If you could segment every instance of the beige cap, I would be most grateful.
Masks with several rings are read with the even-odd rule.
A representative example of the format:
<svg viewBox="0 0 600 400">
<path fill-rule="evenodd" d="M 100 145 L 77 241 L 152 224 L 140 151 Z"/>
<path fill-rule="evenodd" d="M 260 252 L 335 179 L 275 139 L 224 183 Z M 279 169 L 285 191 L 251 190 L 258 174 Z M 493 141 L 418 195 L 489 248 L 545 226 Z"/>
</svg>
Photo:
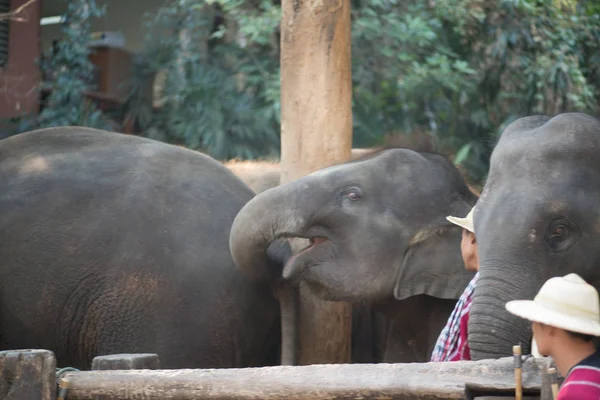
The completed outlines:
<svg viewBox="0 0 600 400">
<path fill-rule="evenodd" d="M 448 221 L 470 231 L 472 233 L 474 233 L 473 222 L 473 215 L 475 208 L 476 207 L 473 207 L 466 217 L 462 218 L 452 216 L 448 216 L 446 217 Z"/>
<path fill-rule="evenodd" d="M 586 282 L 578 274 L 572 273 L 561 277 L 555 277 L 547 280 L 533 300 L 517 300 L 506 303 L 506 310 L 515 315 L 528 320 L 574 332 L 596 336 L 600 336 L 600 308 L 599 295 L 595 288 Z"/>
</svg>

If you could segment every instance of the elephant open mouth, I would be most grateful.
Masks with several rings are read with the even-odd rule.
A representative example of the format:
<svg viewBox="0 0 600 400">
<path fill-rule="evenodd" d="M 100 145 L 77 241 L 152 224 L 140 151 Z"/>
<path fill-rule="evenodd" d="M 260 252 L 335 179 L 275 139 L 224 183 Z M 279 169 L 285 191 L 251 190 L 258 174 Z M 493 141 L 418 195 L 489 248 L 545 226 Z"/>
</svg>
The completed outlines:
<svg viewBox="0 0 600 400">
<path fill-rule="evenodd" d="M 282 274 L 284 279 L 288 280 L 297 277 L 303 268 L 304 263 L 297 260 L 301 257 L 305 255 L 324 243 L 328 242 L 327 238 L 318 236 L 320 237 L 305 238 L 309 241 L 309 245 L 305 247 L 288 259 L 283 269 Z"/>
</svg>

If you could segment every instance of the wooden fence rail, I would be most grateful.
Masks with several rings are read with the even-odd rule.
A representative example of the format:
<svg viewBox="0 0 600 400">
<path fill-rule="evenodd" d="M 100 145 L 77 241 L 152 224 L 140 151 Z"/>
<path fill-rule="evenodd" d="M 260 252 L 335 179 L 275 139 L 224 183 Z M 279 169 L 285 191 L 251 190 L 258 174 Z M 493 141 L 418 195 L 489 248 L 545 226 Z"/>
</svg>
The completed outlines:
<svg viewBox="0 0 600 400">
<path fill-rule="evenodd" d="M 470 362 L 391 364 L 348 364 L 270 367 L 235 369 L 209 369 L 157 370 L 159 360 L 154 354 L 106 356 L 94 362 L 95 367 L 110 370 L 67 372 L 61 375 L 62 386 L 67 385 L 66 400 L 96 400 L 155 399 L 172 400 L 205 399 L 209 400 L 290 399 L 334 400 L 341 399 L 408 399 L 412 400 L 469 399 L 500 399 L 489 395 L 514 397 L 514 358 Z M 56 395 L 55 361 L 53 353 L 45 350 L 0 351 L 0 393 L 3 399 L 21 399 L 30 398 L 54 400 Z M 544 359 L 527 359 L 523 364 L 523 377 L 524 399 L 539 399 L 542 377 L 548 361 Z M 23 393 L 31 396 L 31 390 L 38 391 L 35 397 L 23 397 Z M 127 370 L 113 368 L 148 368 Z"/>
</svg>

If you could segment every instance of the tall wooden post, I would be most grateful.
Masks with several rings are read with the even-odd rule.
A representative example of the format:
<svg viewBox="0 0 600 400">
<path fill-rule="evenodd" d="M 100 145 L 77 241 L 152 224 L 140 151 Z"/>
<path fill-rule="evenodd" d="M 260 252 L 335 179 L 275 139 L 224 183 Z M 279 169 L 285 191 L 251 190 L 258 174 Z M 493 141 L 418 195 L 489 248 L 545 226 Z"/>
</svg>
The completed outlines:
<svg viewBox="0 0 600 400">
<path fill-rule="evenodd" d="M 349 160 L 351 156 L 352 138 L 352 110 L 350 0 L 282 0 L 281 43 L 281 182 L 285 183 L 299 178 L 317 170 Z M 351 307 L 347 303 L 323 301 L 317 298 L 306 287 L 300 286 L 300 322 L 298 364 L 337 363 L 350 362 Z"/>
</svg>

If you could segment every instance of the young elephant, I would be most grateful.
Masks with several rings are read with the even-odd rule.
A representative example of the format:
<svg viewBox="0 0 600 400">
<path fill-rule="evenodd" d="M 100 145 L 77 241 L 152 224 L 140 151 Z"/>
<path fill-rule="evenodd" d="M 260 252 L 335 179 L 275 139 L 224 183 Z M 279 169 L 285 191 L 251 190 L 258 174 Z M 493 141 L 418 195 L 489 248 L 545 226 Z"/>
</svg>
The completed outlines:
<svg viewBox="0 0 600 400">
<path fill-rule="evenodd" d="M 600 156 L 600 120 L 587 115 L 578 113 L 565 113 L 552 118 L 545 116 L 532 116 L 516 120 L 504 130 L 492 154 L 489 175 L 474 215 L 475 230 L 479 246 L 480 276 L 474 295 L 469 324 L 469 343 L 473 359 L 495 358 L 510 355 L 512 346 L 520 342 L 528 353 L 532 335 L 530 323 L 508 313 L 504 307 L 506 302 L 517 299 L 531 300 L 549 278 L 575 273 L 600 290 Z"/>
<path fill-rule="evenodd" d="M 265 160 L 261 161 L 242 161 L 233 159 L 223 164 L 252 189 L 257 194 L 274 187 L 279 186 L 280 182 L 281 169 L 278 161 Z M 365 156 L 372 152 L 376 151 L 376 149 L 358 149 L 351 149 L 351 159 L 354 160 Z"/>
<path fill-rule="evenodd" d="M 263 192 L 246 204 L 235 219 L 230 236 L 230 247 L 237 266 L 248 276 L 257 281 L 269 282 L 282 272 L 265 268 L 267 247 L 276 239 L 294 237 L 310 239 L 310 245 L 287 261 L 282 273 L 284 278 L 294 281 L 303 279 L 315 294 L 324 299 L 373 303 L 376 309 L 391 317 L 392 328 L 387 333 L 386 353 L 380 361 L 391 362 L 427 361 L 437 338 L 455 303 L 474 274 L 465 270 L 460 252 L 461 229 L 445 220 L 447 215 L 466 215 L 478 198 L 470 192 L 458 170 L 443 156 L 404 149 L 389 149 L 364 159 L 324 169 L 297 180 Z"/>
<path fill-rule="evenodd" d="M 279 307 L 268 286 L 249 282 L 235 267 L 228 247 L 230 227 L 237 213 L 255 194 L 220 163 L 197 152 L 143 138 L 78 127 L 60 127 L 29 132 L 0 141 L 0 349 L 41 348 L 54 350 L 60 365 L 88 369 L 94 356 L 115 353 L 158 353 L 163 368 L 195 368 L 260 366 L 278 364 Z"/>
</svg>

